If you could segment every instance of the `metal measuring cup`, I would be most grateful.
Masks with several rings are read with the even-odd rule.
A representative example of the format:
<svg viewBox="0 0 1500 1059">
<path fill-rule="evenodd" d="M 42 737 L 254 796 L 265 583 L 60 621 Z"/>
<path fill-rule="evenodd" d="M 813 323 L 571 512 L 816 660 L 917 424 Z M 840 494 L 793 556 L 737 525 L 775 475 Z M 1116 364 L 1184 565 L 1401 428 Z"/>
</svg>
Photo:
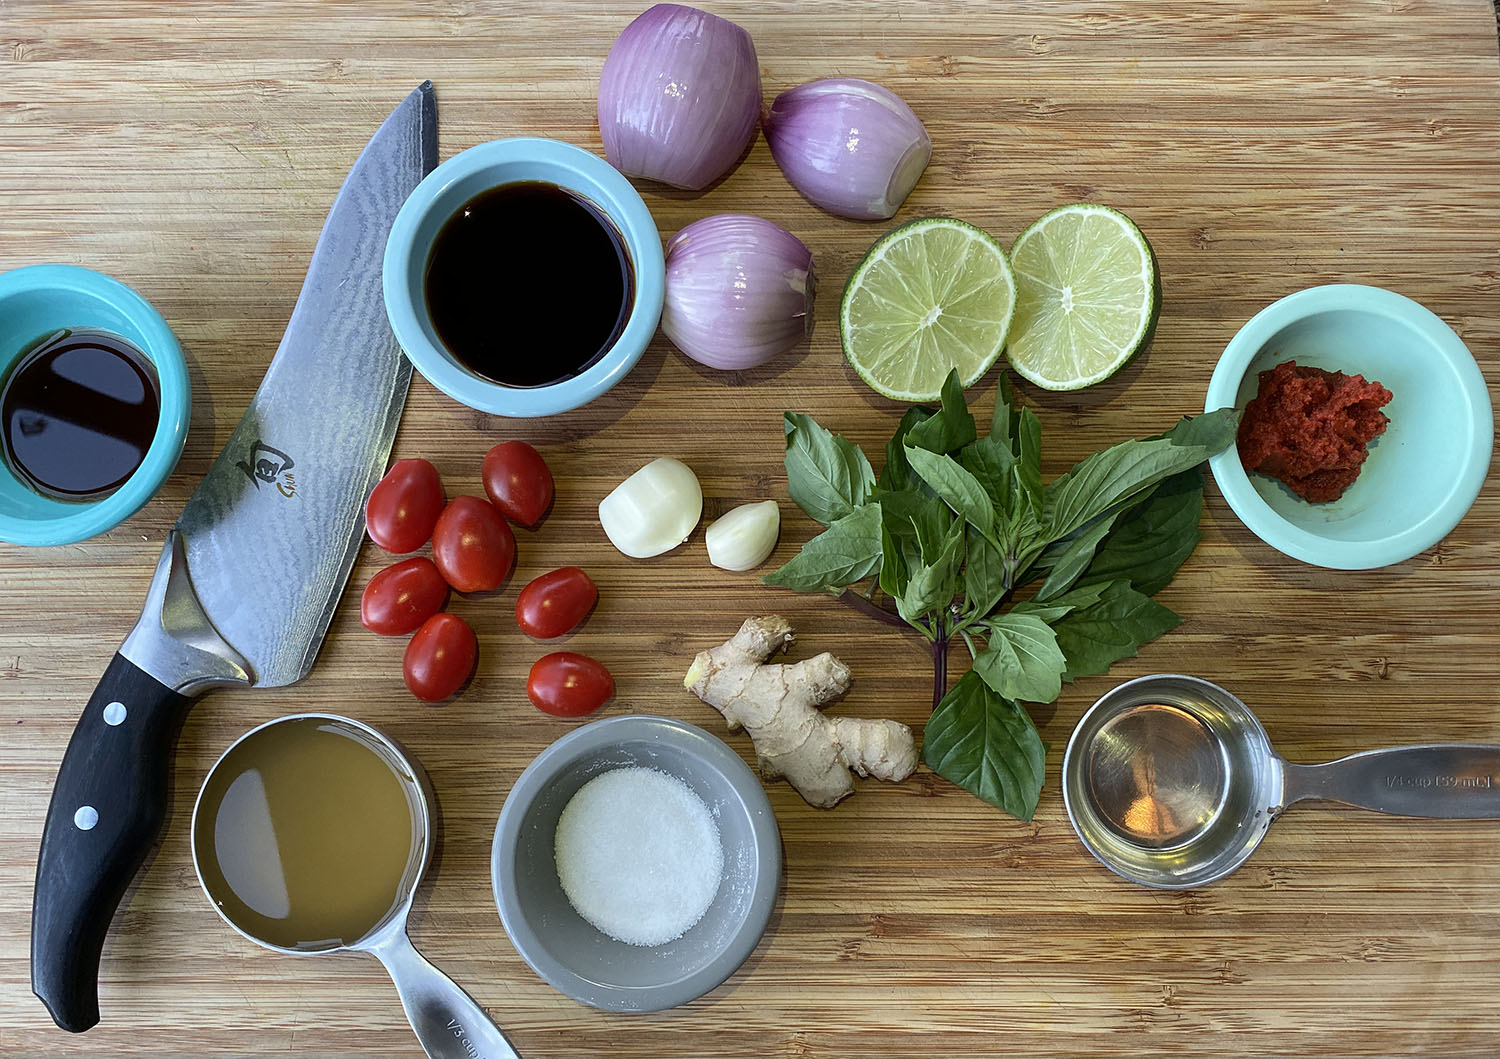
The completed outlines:
<svg viewBox="0 0 1500 1059">
<path fill-rule="evenodd" d="M 367 952 L 379 959 L 390 974 L 411 1025 L 430 1059 L 520 1059 L 497 1026 L 467 993 L 423 957 L 413 946 L 405 930 L 415 893 L 431 856 L 433 794 L 425 774 L 391 739 L 363 723 L 338 715 L 306 713 L 281 717 L 249 730 L 225 750 L 206 777 L 194 806 L 191 843 L 195 870 L 206 896 L 224 921 L 246 938 L 266 948 L 291 955 L 318 955 L 341 951 Z M 324 947 L 286 948 L 257 937 L 226 913 L 220 896 L 210 886 L 199 862 L 198 837 L 203 797 L 216 771 L 236 748 L 272 726 L 310 719 L 326 722 L 380 756 L 392 769 L 405 792 L 413 829 L 413 840 L 392 910 L 356 942 L 345 945 L 332 940 Z"/>
<path fill-rule="evenodd" d="M 1366 751 L 1323 764 L 1294 765 L 1276 753 L 1262 724 L 1242 701 L 1221 687 L 1196 677 L 1165 674 L 1138 678 L 1112 689 L 1083 715 L 1068 742 L 1063 763 L 1063 799 L 1069 819 L 1086 848 L 1105 866 L 1131 881 L 1162 889 L 1187 889 L 1222 879 L 1246 861 L 1263 839 L 1271 823 L 1295 802 L 1310 799 L 1332 801 L 1394 815 L 1452 819 L 1500 819 L 1500 745 L 1434 744 Z"/>
</svg>

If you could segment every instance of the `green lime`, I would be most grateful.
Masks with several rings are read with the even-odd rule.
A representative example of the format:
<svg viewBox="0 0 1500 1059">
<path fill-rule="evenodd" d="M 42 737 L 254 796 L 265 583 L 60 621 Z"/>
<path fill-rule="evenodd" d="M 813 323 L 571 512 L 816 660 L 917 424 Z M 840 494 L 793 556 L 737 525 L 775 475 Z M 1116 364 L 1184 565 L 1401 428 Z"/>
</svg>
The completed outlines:
<svg viewBox="0 0 1500 1059">
<path fill-rule="evenodd" d="M 1017 374 L 1049 390 L 1075 390 L 1104 380 L 1122 368 L 1150 339 L 1161 305 L 1161 289 L 1153 251 L 1141 231 L 1123 214 L 1106 206 L 1081 203 L 1057 208 L 1036 221 L 1017 238 L 1010 253 L 1017 284 L 1017 307 L 1006 355 Z"/>
<path fill-rule="evenodd" d="M 944 380 L 955 367 L 966 387 L 979 380 L 1001 355 L 1016 303 L 1016 283 L 1002 247 L 990 235 L 975 226 L 951 218 L 923 218 L 900 226 L 879 239 L 856 267 L 845 288 L 840 312 L 840 330 L 845 357 L 864 381 L 882 395 L 904 401 L 937 400 Z"/>
</svg>

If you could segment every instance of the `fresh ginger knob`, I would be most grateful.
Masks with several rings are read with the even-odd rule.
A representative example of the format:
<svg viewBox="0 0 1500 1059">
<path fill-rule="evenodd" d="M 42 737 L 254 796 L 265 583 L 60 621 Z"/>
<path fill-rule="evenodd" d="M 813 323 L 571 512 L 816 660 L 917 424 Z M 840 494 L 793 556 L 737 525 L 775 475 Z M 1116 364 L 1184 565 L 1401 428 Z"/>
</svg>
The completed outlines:
<svg viewBox="0 0 1500 1059">
<path fill-rule="evenodd" d="M 852 679 L 848 668 L 828 652 L 797 663 L 770 663 L 769 658 L 786 651 L 794 640 L 793 628 L 782 615 L 748 618 L 730 641 L 695 656 L 684 685 L 723 715 L 730 729 L 745 728 L 755 748 L 764 778 L 785 777 L 811 805 L 828 809 L 855 790 L 850 771 L 890 781 L 902 781 L 916 769 L 917 755 L 913 734 L 907 726 L 894 721 L 824 716 L 817 708 L 841 698 L 848 690 Z"/>
</svg>

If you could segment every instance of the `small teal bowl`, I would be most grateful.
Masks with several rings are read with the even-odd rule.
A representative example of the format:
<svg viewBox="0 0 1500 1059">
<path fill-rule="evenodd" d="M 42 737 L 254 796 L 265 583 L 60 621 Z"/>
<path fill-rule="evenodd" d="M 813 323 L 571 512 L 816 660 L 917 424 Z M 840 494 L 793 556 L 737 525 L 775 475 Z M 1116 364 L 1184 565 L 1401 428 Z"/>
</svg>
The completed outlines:
<svg viewBox="0 0 1500 1059">
<path fill-rule="evenodd" d="M 96 501 L 63 502 L 38 494 L 0 461 L 0 542 L 46 547 L 77 542 L 109 530 L 134 514 L 156 493 L 174 469 L 185 443 L 190 419 L 191 389 L 184 357 L 177 339 L 163 317 L 134 289 L 104 274 L 76 266 L 50 264 L 26 267 L 0 274 L 0 377 L 6 377 L 21 355 L 39 338 L 62 329 L 102 329 L 125 337 L 151 361 L 157 377 L 161 403 L 159 422 L 143 462 L 118 490 Z"/>
<path fill-rule="evenodd" d="M 1258 393 L 1259 373 L 1287 360 L 1378 381 L 1394 394 L 1384 410 L 1391 423 L 1372 443 L 1358 479 L 1336 502 L 1309 504 L 1274 478 L 1246 472 L 1233 445 L 1210 460 L 1211 472 L 1230 507 L 1253 533 L 1272 547 L 1303 562 L 1334 569 L 1370 569 L 1405 561 L 1437 543 L 1457 525 L 1479 494 L 1490 464 L 1494 429 L 1493 413 L 1485 381 L 1468 348 L 1440 318 L 1413 300 L 1381 288 L 1359 285 L 1330 285 L 1304 289 L 1259 311 L 1231 340 L 1217 364 L 1207 392 L 1205 411 L 1229 405 L 1242 408 Z"/>
<path fill-rule="evenodd" d="M 647 206 L 626 178 L 604 160 L 577 146 L 546 138 L 510 138 L 478 144 L 443 163 L 424 179 L 405 202 L 393 224 L 384 254 L 383 285 L 387 312 L 395 336 L 415 368 L 440 390 L 466 406 L 506 417 L 540 417 L 565 412 L 597 398 L 622 380 L 640 359 L 656 332 L 664 300 L 665 268 L 660 235 Z M 490 188 L 521 181 L 544 181 L 589 199 L 612 220 L 625 241 L 634 273 L 634 303 L 624 331 L 605 355 L 579 375 L 550 385 L 530 388 L 505 386 L 468 370 L 445 347 L 428 316 L 424 286 L 429 253 L 440 228 L 469 199 Z"/>
</svg>

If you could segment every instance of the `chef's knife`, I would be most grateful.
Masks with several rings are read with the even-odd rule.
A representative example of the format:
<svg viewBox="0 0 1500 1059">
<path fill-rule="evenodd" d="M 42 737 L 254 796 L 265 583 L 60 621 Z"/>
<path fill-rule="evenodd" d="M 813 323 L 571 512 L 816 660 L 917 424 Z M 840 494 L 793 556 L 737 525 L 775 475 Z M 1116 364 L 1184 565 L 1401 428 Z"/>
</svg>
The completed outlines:
<svg viewBox="0 0 1500 1059">
<path fill-rule="evenodd" d="M 32 918 L 32 986 L 61 1028 L 80 1033 L 98 1022 L 97 977 L 101 948 L 115 910 L 161 828 L 167 805 L 172 747 L 186 708 L 196 696 L 215 686 L 278 687 L 301 680 L 313 663 L 363 538 L 363 503 L 383 471 L 404 405 L 411 370 L 389 327 L 382 300 L 381 264 L 389 229 L 403 201 L 437 162 L 436 105 L 429 81 L 410 94 L 384 122 L 354 164 L 330 211 L 282 342 L 244 417 L 168 536 L 140 619 L 108 666 L 69 741 L 52 793 L 38 863 Z"/>
</svg>

